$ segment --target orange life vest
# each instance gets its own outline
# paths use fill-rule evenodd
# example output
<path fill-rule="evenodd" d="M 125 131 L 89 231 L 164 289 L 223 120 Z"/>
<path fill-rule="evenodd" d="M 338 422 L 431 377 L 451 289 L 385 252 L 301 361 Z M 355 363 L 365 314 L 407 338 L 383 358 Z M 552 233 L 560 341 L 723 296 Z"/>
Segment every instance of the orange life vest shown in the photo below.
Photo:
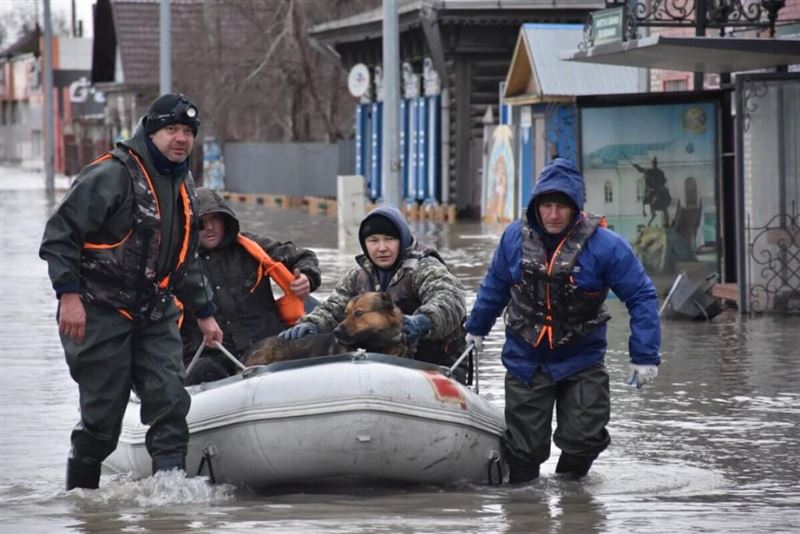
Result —
<path fill-rule="evenodd" d="M 270 278 L 280 287 L 284 294 L 276 300 L 276 306 L 281 320 L 288 326 L 294 325 L 304 314 L 304 305 L 303 298 L 296 295 L 291 291 L 290 286 L 295 277 L 284 264 L 273 260 L 258 243 L 240 233 L 237 237 L 237 242 L 258 262 L 257 277 L 255 284 L 250 290 L 251 294 L 263 280 L 265 274 Z"/>

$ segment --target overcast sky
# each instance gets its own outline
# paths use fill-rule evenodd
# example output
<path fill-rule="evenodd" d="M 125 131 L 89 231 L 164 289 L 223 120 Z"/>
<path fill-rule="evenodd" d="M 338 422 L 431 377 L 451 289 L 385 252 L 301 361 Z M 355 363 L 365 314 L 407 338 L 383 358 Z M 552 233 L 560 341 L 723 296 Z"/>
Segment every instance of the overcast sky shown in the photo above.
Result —
<path fill-rule="evenodd" d="M 38 11 L 40 22 L 42 19 L 44 8 L 44 0 L 0 0 L 0 19 L 4 19 L 7 12 L 22 9 L 31 13 Z M 83 33 L 84 37 L 91 37 L 93 32 L 92 21 L 92 10 L 95 0 L 74 0 L 76 12 L 76 20 L 83 20 Z M 71 16 L 73 0 L 50 0 L 51 11 L 55 17 L 57 12 L 67 23 L 68 28 L 71 24 Z"/>

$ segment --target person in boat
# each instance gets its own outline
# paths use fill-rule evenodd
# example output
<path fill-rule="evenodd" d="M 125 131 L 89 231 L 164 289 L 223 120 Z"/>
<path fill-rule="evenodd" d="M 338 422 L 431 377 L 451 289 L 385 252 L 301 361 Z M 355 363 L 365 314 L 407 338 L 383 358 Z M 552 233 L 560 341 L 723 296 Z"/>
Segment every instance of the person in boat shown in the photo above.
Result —
<path fill-rule="evenodd" d="M 269 275 L 272 271 L 263 267 L 265 261 L 276 261 L 282 263 L 294 277 L 284 291 L 288 291 L 301 299 L 319 287 L 321 278 L 317 257 L 313 251 L 297 247 L 290 241 L 282 242 L 240 230 L 240 223 L 235 213 L 225 201 L 210 188 L 197 188 L 198 212 L 201 222 L 199 237 L 199 257 L 205 274 L 214 288 L 217 320 L 224 332 L 224 347 L 240 360 L 255 343 L 266 337 L 275 336 L 298 318 L 287 317 L 283 307 L 279 306 L 272 291 Z M 236 372 L 235 365 L 217 351 L 206 349 L 186 379 L 189 384 L 223 378 Z M 193 318 L 193 313 L 188 311 L 181 329 L 184 346 L 184 364 L 189 364 L 203 340 L 203 335 Z"/>
<path fill-rule="evenodd" d="M 606 323 L 610 318 L 604 303 L 610 288 L 625 303 L 630 313 L 629 353 L 632 364 L 632 383 L 639 387 L 656 379 L 659 363 L 660 330 L 656 289 L 629 244 L 619 235 L 601 226 L 601 218 L 583 213 L 584 180 L 575 165 L 567 159 L 556 158 L 541 171 L 523 219 L 511 223 L 503 233 L 465 326 L 468 341 L 479 347 L 505 307 L 506 338 L 501 357 L 507 371 L 505 381 L 505 414 L 507 430 L 504 442 L 504 457 L 509 466 L 511 484 L 525 482 L 539 477 L 539 467 L 550 455 L 552 410 L 555 406 L 557 422 L 553 440 L 562 451 L 555 472 L 570 479 L 586 476 L 594 460 L 611 442 L 606 428 L 610 417 L 609 377 L 603 361 L 607 346 Z"/>
<path fill-rule="evenodd" d="M 338 283 L 330 296 L 291 328 L 279 334 L 286 339 L 296 339 L 306 335 L 331 332 L 344 319 L 347 305 L 352 297 L 366 292 L 377 291 L 389 293 L 403 313 L 403 330 L 407 345 L 417 346 L 415 359 L 440 365 L 452 365 L 466 347 L 462 325 L 467 310 L 462 283 L 450 272 L 437 250 L 419 245 L 401 212 L 394 207 L 382 206 L 371 211 L 361 222 L 358 236 L 363 253 L 355 258 L 356 263 Z M 457 377 L 463 380 L 467 373 L 459 367 Z"/>
<path fill-rule="evenodd" d="M 154 471 L 184 469 L 188 438 L 186 417 L 191 401 L 184 387 L 183 349 L 177 322 L 180 315 L 174 295 L 193 311 L 199 329 L 208 343 L 223 341 L 223 334 L 214 317 L 213 293 L 201 271 L 195 255 L 197 236 L 194 203 L 194 188 L 188 163 L 200 122 L 197 107 L 183 94 L 166 94 L 156 98 L 132 135 L 83 169 L 46 224 L 39 254 L 48 264 L 50 278 L 59 301 L 57 316 L 60 336 L 72 378 L 78 383 L 80 398 L 80 420 L 72 431 L 65 487 L 98 488 L 102 461 L 115 449 L 132 387 L 141 399 L 141 420 L 148 428 L 146 440 Z"/>

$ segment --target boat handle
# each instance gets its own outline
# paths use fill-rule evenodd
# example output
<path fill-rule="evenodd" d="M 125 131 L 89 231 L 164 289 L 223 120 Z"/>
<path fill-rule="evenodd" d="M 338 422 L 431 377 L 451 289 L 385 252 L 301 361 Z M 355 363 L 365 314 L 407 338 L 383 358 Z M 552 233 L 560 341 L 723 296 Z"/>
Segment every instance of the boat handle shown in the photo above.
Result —
<path fill-rule="evenodd" d="M 473 365 L 474 369 L 473 373 L 474 375 L 474 390 L 476 394 L 479 393 L 478 372 L 478 351 L 475 343 L 471 341 L 464 351 L 449 369 L 451 376 L 454 371 L 469 354 L 470 352 L 474 351 L 473 357 L 474 357 Z"/>

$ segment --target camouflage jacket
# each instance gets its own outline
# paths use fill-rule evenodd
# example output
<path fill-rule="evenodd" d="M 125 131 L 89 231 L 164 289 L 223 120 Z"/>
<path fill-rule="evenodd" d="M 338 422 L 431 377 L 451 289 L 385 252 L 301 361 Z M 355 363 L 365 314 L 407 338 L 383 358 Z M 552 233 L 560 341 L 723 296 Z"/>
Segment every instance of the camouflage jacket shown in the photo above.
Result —
<path fill-rule="evenodd" d="M 410 276 L 410 288 L 414 293 L 414 299 L 399 298 L 393 294 L 396 300 L 414 300 L 420 303 L 416 310 L 402 310 L 406 314 L 425 314 L 431 321 L 431 329 L 425 339 L 432 340 L 440 340 L 448 338 L 461 329 L 462 322 L 466 314 L 466 306 L 463 287 L 461 283 L 436 256 L 425 253 L 413 244 L 406 250 L 404 261 L 391 278 L 387 290 L 391 294 L 405 284 L 401 283 L 405 276 Z M 325 302 L 321 303 L 311 312 L 299 321 L 316 324 L 320 332 L 331 332 L 345 317 L 345 310 L 350 299 L 363 291 L 358 282 L 360 272 L 366 272 L 372 283 L 371 290 L 380 291 L 380 285 L 374 265 L 363 254 L 356 257 L 357 266 L 350 269 L 339 282 Z M 413 268 L 403 268 L 407 266 L 413 262 Z"/>

